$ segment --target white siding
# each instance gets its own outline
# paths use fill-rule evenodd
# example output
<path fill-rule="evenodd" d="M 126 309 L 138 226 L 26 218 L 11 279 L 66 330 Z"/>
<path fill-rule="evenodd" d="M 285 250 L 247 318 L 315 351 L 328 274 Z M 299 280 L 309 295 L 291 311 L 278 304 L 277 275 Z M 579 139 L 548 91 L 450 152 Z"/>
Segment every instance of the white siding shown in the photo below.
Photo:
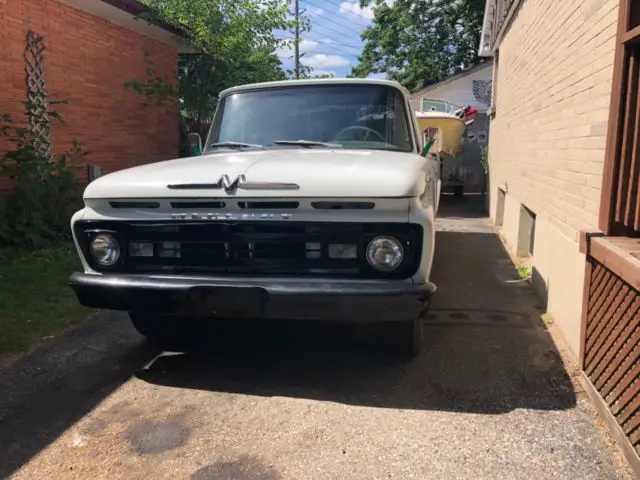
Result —
<path fill-rule="evenodd" d="M 429 98 L 439 100 L 444 100 L 460 106 L 470 105 L 476 108 L 482 113 L 488 109 L 488 105 L 479 102 L 475 97 L 473 91 L 473 81 L 476 80 L 492 81 L 492 68 L 493 64 L 489 63 L 488 65 L 471 73 L 449 81 L 445 81 L 432 87 L 411 95 L 412 108 L 419 111 L 421 98 Z"/>

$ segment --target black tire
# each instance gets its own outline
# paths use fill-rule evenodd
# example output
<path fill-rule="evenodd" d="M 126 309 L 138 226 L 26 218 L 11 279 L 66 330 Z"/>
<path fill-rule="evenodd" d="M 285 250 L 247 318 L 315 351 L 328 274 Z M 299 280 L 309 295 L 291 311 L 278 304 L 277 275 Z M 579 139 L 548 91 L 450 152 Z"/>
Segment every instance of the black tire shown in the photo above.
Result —
<path fill-rule="evenodd" d="M 401 358 L 407 361 L 415 359 L 420 353 L 422 349 L 424 338 L 424 329 L 422 317 L 411 322 L 402 323 L 398 325 L 399 328 L 397 342 L 398 340 L 398 352 Z"/>
<path fill-rule="evenodd" d="M 133 326 L 147 341 L 152 346 L 156 348 L 166 349 L 176 345 L 183 322 L 182 323 L 180 317 L 155 314 L 151 314 L 144 312 L 135 312 L 129 312 L 130 319 Z"/>
<path fill-rule="evenodd" d="M 464 195 L 464 187 L 462 186 L 454 186 L 454 195 L 459 197 Z"/>
<path fill-rule="evenodd" d="M 418 357 L 423 347 L 424 335 L 424 329 L 422 317 L 413 321 L 405 322 L 392 322 L 386 323 L 383 327 L 381 340 L 391 351 L 394 357 L 398 358 L 402 361 L 410 361 Z"/>

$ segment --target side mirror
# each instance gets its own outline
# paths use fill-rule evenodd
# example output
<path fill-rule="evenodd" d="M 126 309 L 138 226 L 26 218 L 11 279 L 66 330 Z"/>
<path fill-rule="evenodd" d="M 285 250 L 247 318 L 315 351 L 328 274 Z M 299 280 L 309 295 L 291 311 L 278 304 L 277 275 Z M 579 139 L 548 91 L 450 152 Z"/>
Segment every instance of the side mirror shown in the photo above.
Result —
<path fill-rule="evenodd" d="M 194 156 L 202 155 L 202 139 L 199 133 L 188 133 L 188 142 L 192 152 Z"/>

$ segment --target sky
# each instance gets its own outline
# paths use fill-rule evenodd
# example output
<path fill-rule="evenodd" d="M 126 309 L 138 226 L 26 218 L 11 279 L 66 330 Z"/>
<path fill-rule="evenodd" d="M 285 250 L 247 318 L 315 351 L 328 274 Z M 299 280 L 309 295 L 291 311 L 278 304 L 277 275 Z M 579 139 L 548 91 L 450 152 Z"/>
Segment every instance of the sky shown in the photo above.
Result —
<path fill-rule="evenodd" d="M 316 74 L 332 73 L 338 77 L 343 77 L 350 73 L 352 66 L 357 64 L 357 57 L 362 49 L 363 43 L 360 38 L 361 32 L 370 24 L 373 17 L 373 11 L 371 7 L 360 9 L 358 0 L 299 0 L 301 13 L 311 21 L 311 31 L 301 33 L 300 51 L 302 55 L 300 62 L 313 68 Z M 289 49 L 280 49 L 277 53 L 286 69 L 293 68 L 293 48 Z M 278 32 L 278 35 L 292 38 L 292 32 Z M 372 75 L 372 77 L 384 77 L 384 75 Z M 392 0 L 386 1 L 392 4 Z"/>

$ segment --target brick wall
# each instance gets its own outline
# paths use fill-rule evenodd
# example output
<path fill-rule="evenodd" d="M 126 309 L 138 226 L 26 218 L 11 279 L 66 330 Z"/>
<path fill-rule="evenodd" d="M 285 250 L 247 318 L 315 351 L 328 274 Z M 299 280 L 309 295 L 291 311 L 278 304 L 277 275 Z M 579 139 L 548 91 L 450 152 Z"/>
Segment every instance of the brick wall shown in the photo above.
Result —
<path fill-rule="evenodd" d="M 575 242 L 580 229 L 596 227 L 612 79 L 618 0 L 525 0 L 511 28 L 500 45 L 496 98 L 496 115 L 492 124 L 491 143 L 492 183 L 500 186 L 507 180 L 509 192 L 517 196 L 532 209 L 549 213 L 554 225 Z"/>
<path fill-rule="evenodd" d="M 533 259 L 540 289 L 548 301 L 548 310 L 563 327 L 570 344 L 577 351 L 578 343 L 584 260 L 578 251 L 579 230 L 597 228 L 601 184 L 613 69 L 618 0 L 524 0 L 500 45 L 498 62 L 494 67 L 494 98 L 496 115 L 491 124 L 489 152 L 492 195 L 491 210 L 494 219 L 497 211 L 497 187 L 507 191 L 503 233 L 511 250 L 515 252 L 522 224 L 522 204 L 536 214 L 536 235 Z"/>
<path fill-rule="evenodd" d="M 24 51 L 27 32 L 30 29 L 45 37 L 46 55 L 45 65 L 48 91 L 52 98 L 67 100 L 70 104 L 55 106 L 65 119 L 65 124 L 54 126 L 53 138 L 54 152 L 68 149 L 73 138 L 77 138 L 90 153 L 84 162 L 101 166 L 104 173 L 132 166 L 141 160 L 161 160 L 177 156 L 179 139 L 177 107 L 165 108 L 153 106 L 143 108 L 140 94 L 124 89 L 123 84 L 130 79 L 144 79 L 147 66 L 143 61 L 141 47 L 146 47 L 158 73 L 174 79 L 177 65 L 177 48 L 151 38 L 143 36 L 55 0 L 0 0 L 0 113 L 10 113 L 16 118 L 23 118 L 21 101 L 25 101 L 26 89 Z M 0 179 L 0 191 L 6 191 L 10 186 L 6 179 Z M 6 145 L 0 145 L 0 155 L 7 149 Z"/>

